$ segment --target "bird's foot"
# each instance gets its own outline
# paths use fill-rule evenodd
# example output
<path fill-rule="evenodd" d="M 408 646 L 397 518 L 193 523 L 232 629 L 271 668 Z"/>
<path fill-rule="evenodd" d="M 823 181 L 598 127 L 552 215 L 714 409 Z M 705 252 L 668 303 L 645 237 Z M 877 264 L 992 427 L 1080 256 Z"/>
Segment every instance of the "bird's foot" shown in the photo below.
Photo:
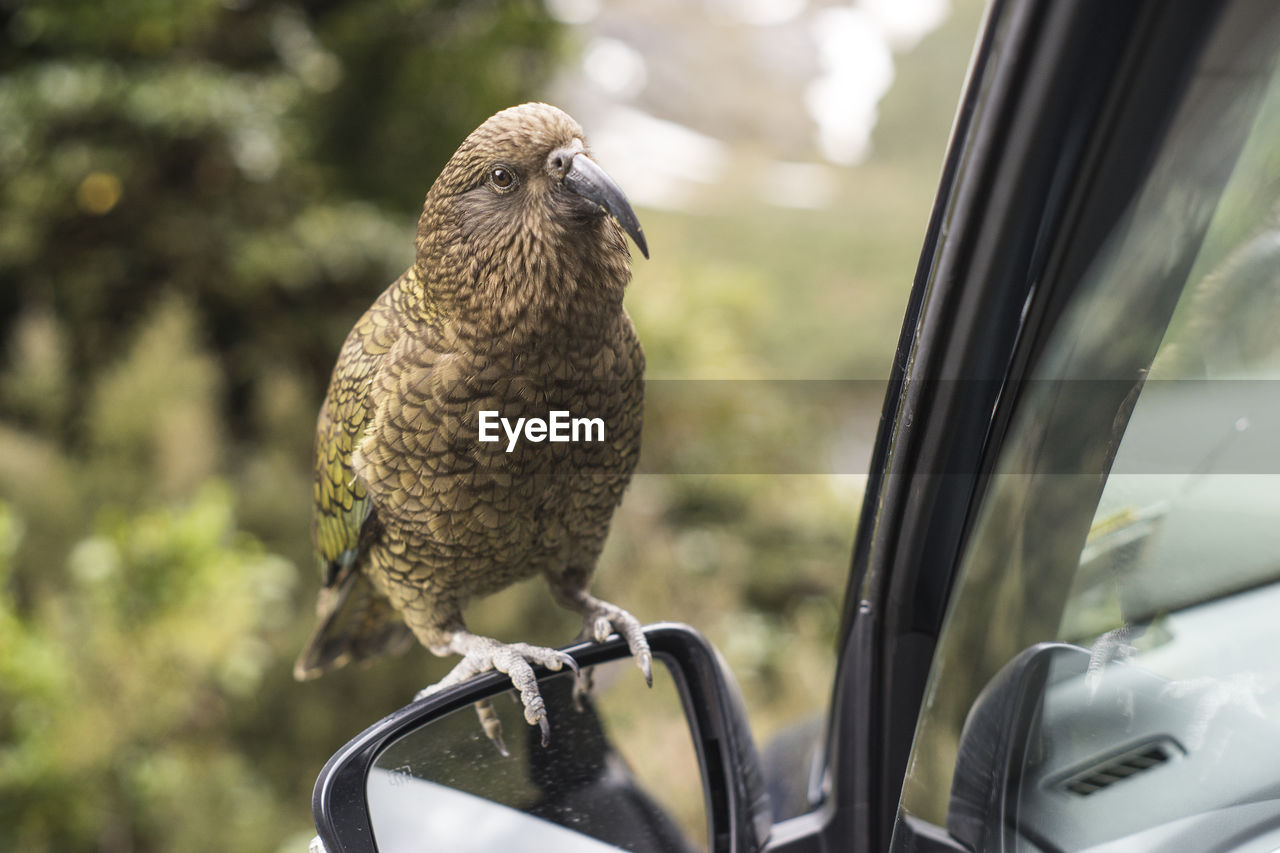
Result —
<path fill-rule="evenodd" d="M 419 699 L 466 680 L 480 673 L 496 670 L 509 676 L 520 695 L 526 721 L 540 728 L 542 745 L 549 742 L 549 724 L 544 703 L 531 664 L 537 664 L 555 672 L 567 667 L 578 676 L 579 668 L 571 656 L 557 650 L 521 643 L 507 644 L 464 632 L 457 632 L 449 646 L 450 650 L 463 655 L 463 659 L 441 681 L 417 693 Z M 501 726 L 491 704 L 486 701 L 477 704 L 477 710 L 486 733 L 502 753 L 507 754 L 501 735 Z"/>
<path fill-rule="evenodd" d="M 584 625 L 580 638 L 585 639 L 590 638 L 603 643 L 615 630 L 626 642 L 631 654 L 644 677 L 647 685 L 652 687 L 652 654 L 640 622 L 628 612 L 610 603 L 588 596 L 583 612 Z M 592 675 L 589 669 L 579 673 L 575 680 L 574 695 L 575 706 L 581 708 L 582 698 L 589 694 L 592 687 Z"/>

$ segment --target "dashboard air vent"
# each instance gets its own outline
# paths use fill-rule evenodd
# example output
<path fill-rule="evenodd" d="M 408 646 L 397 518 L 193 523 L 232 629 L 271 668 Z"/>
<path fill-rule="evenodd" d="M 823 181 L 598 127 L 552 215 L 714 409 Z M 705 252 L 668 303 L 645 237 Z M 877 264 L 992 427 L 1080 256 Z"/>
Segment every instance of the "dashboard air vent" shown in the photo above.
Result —
<path fill-rule="evenodd" d="M 1171 744 L 1158 742 L 1143 745 L 1113 757 L 1067 779 L 1063 784 L 1066 790 L 1081 796 L 1088 796 L 1126 779 L 1142 773 L 1169 761 L 1173 753 Z"/>

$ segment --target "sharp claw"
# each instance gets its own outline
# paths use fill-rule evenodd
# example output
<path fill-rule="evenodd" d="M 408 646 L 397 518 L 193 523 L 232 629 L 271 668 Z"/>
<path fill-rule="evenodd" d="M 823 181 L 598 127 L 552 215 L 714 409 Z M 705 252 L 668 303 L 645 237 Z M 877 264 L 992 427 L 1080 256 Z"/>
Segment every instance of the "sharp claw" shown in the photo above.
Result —
<path fill-rule="evenodd" d="M 651 663 L 651 653 L 645 652 L 636 657 L 637 664 L 641 671 L 648 687 L 652 688 L 653 683 Z"/>
<path fill-rule="evenodd" d="M 605 642 L 613 630 L 612 622 L 606 617 L 600 617 L 595 621 L 594 628 L 594 637 L 597 643 L 601 643 Z"/>
<path fill-rule="evenodd" d="M 568 667 L 577 677 L 580 671 L 579 666 L 574 658 L 566 653 L 558 652 L 557 654 L 561 664 Z"/>
<path fill-rule="evenodd" d="M 418 692 L 414 700 L 419 700 L 446 688 L 463 682 L 480 673 L 497 670 L 508 675 L 513 687 L 512 698 L 523 707 L 525 722 L 539 727 L 542 745 L 546 747 L 550 740 L 550 726 L 546 707 L 539 693 L 537 677 L 529 665 L 541 665 L 552 671 L 560 671 L 566 667 L 574 673 L 575 705 L 581 708 L 581 700 L 576 694 L 581 683 L 590 684 L 590 676 L 584 676 L 576 659 L 565 652 L 521 643 L 506 644 L 462 632 L 449 649 L 464 657 L 444 679 Z M 501 734 L 501 725 L 489 699 L 483 699 L 475 704 L 482 727 L 496 750 L 504 757 L 511 756 Z M 592 626 L 597 633 L 604 631 L 603 640 L 613 628 L 607 617 L 599 617 Z"/>

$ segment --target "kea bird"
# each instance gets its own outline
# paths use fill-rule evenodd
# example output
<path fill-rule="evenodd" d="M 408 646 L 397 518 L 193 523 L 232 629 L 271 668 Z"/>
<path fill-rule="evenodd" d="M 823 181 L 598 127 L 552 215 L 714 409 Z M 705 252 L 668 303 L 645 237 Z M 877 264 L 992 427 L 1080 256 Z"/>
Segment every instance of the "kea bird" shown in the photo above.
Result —
<path fill-rule="evenodd" d="M 531 663 L 555 670 L 576 664 L 560 651 L 522 643 L 504 643 L 468 632 L 462 616 L 467 603 L 535 575 L 544 577 L 556 602 L 583 617 L 583 637 L 602 641 L 615 631 L 625 639 L 646 680 L 651 682 L 651 653 L 637 619 L 588 591 L 612 516 L 635 467 L 641 432 L 644 355 L 622 302 L 631 269 L 626 233 L 648 258 L 646 241 L 633 209 L 614 181 L 591 159 L 580 125 L 558 108 L 532 102 L 496 113 L 466 138 L 431 186 L 417 225 L 415 262 L 373 304 L 346 337 L 318 417 L 315 453 L 313 536 L 324 579 L 317 605 L 318 625 L 293 670 L 299 681 L 377 654 L 405 649 L 415 639 L 436 655 L 462 655 L 454 669 L 425 694 L 494 668 L 508 675 L 521 696 L 526 720 L 548 734 L 548 722 Z M 559 442 L 529 427 L 518 441 L 485 437 L 483 417 L 545 419 L 557 411 L 600 421 L 602 427 Z M 496 714 L 480 705 L 484 728 L 502 749 Z"/>

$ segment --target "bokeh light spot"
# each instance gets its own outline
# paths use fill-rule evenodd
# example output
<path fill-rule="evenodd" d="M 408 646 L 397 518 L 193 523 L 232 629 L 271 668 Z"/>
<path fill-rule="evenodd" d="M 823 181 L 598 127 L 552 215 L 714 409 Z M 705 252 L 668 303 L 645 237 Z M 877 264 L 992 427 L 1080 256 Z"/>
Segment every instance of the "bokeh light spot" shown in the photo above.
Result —
<path fill-rule="evenodd" d="M 116 206 L 122 195 L 123 188 L 119 177 L 112 173 L 96 171 L 86 176 L 79 185 L 76 194 L 77 205 L 83 211 L 92 215 L 104 215 Z"/>

